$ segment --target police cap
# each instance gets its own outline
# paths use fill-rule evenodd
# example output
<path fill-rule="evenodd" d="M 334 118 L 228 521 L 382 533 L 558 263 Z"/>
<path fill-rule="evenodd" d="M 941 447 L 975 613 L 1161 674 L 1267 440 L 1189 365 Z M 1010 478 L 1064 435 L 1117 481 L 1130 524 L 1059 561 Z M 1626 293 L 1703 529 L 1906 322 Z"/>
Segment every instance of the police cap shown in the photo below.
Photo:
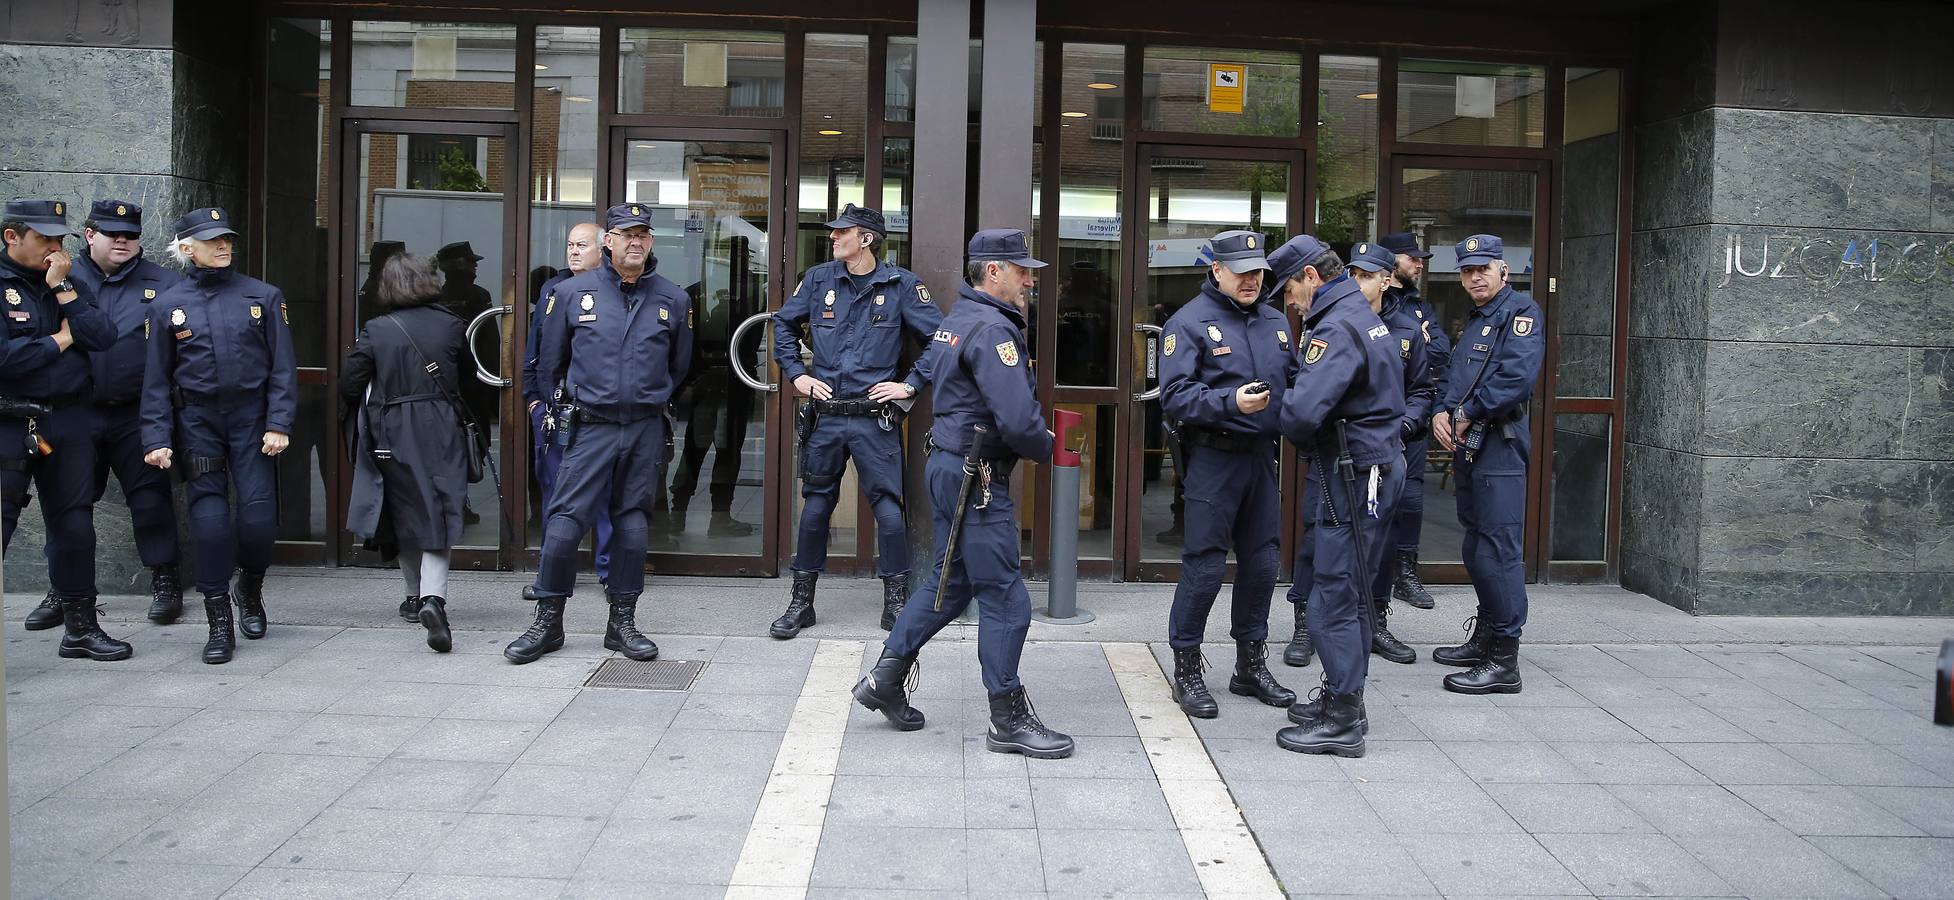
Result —
<path fill-rule="evenodd" d="M 877 210 L 861 207 L 849 202 L 835 220 L 826 223 L 826 227 L 837 230 L 852 227 L 858 227 L 875 233 L 879 236 L 884 236 L 887 232 L 884 216 Z"/>
<path fill-rule="evenodd" d="M 1272 268 L 1266 253 L 1266 237 L 1256 231 L 1232 230 L 1217 234 L 1208 242 L 1207 255 L 1214 261 L 1220 263 L 1236 274 Z"/>
<path fill-rule="evenodd" d="M 1420 249 L 1413 234 L 1407 231 L 1402 231 L 1384 235 L 1378 238 L 1377 243 L 1395 254 L 1400 254 L 1422 259 L 1429 259 L 1433 254 L 1427 250 Z"/>
<path fill-rule="evenodd" d="M 1350 266 L 1372 272 L 1385 272 L 1394 271 L 1396 264 L 1396 253 L 1379 243 L 1364 242 L 1353 245 Z"/>
<path fill-rule="evenodd" d="M 1273 283 L 1280 284 L 1296 277 L 1308 263 L 1329 249 L 1312 235 L 1302 234 L 1290 239 L 1269 254 L 1268 259 L 1272 273 L 1270 277 Z"/>
<path fill-rule="evenodd" d="M 1499 237 L 1488 234 L 1474 234 L 1456 244 L 1457 265 L 1462 266 L 1484 265 L 1491 261 L 1503 259 L 1503 243 Z"/>
<path fill-rule="evenodd" d="M 219 207 L 207 207 L 194 210 L 182 216 L 174 223 L 173 234 L 176 239 L 186 239 L 209 240 L 220 236 L 237 234 L 226 211 Z"/>
<path fill-rule="evenodd" d="M 650 216 L 650 206 L 638 203 L 627 203 L 610 207 L 606 215 L 606 226 L 608 230 L 628 229 L 634 227 L 643 227 L 649 230 L 653 228 Z"/>
<path fill-rule="evenodd" d="M 34 231 L 48 237 L 62 237 L 75 233 L 69 226 L 65 217 L 66 204 L 61 201 L 21 199 L 6 202 L 5 220 L 21 222 Z"/>
<path fill-rule="evenodd" d="M 93 202 L 87 219 L 93 222 L 96 230 L 100 232 L 138 234 L 142 232 L 142 209 L 140 205 L 126 200 L 102 199 Z"/>
<path fill-rule="evenodd" d="M 1028 248 L 1028 240 L 1024 231 L 1016 229 L 988 229 L 977 232 L 968 242 L 967 253 L 968 261 L 1006 261 L 1025 268 L 1042 268 L 1048 264 L 1032 257 Z"/>

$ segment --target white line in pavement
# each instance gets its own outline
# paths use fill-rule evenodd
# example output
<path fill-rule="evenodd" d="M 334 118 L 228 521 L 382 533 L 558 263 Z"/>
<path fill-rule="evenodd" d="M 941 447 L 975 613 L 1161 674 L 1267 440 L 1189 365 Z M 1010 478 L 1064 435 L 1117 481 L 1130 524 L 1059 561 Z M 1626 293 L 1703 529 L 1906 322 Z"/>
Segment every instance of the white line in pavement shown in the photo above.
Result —
<path fill-rule="evenodd" d="M 1210 898 L 1278 900 L 1283 897 L 1276 878 L 1190 721 L 1172 700 L 1171 689 L 1157 659 L 1145 644 L 1107 643 L 1102 646 L 1205 894 Z"/>
<path fill-rule="evenodd" d="M 811 878 L 852 702 L 850 690 L 859 676 L 865 644 L 859 641 L 821 640 L 818 646 L 726 893 L 727 900 L 798 900 L 804 896 Z"/>

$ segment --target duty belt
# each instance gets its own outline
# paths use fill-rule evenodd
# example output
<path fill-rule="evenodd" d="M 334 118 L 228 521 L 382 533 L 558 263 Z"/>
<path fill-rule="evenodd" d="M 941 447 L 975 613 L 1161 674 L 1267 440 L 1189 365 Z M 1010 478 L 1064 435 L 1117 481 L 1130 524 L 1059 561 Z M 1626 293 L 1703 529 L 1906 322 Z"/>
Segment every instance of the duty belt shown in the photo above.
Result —
<path fill-rule="evenodd" d="M 935 441 L 933 430 L 926 435 L 925 442 L 926 452 L 932 452 L 941 451 L 955 454 L 960 458 L 968 457 L 966 451 L 941 445 Z M 1019 458 L 1016 454 L 1007 453 L 1002 455 L 981 457 L 985 461 L 1003 464 L 1007 467 L 1015 465 Z"/>
<path fill-rule="evenodd" d="M 87 404 L 92 401 L 92 394 L 86 391 L 52 395 L 44 401 L 49 407 L 57 409 Z"/>
<path fill-rule="evenodd" d="M 1274 448 L 1274 438 L 1270 436 L 1251 435 L 1217 429 L 1183 425 L 1179 432 L 1181 440 L 1187 444 L 1238 453 L 1261 452 Z"/>
<path fill-rule="evenodd" d="M 819 414 L 829 416 L 877 416 L 883 414 L 887 405 L 864 397 L 853 397 L 810 401 Z"/>
<path fill-rule="evenodd" d="M 579 406 L 577 414 L 582 423 L 619 424 L 628 424 L 655 418 L 663 414 L 666 408 L 663 404 L 652 407 L 648 407 L 640 414 L 636 414 L 626 417 L 585 406 Z"/>

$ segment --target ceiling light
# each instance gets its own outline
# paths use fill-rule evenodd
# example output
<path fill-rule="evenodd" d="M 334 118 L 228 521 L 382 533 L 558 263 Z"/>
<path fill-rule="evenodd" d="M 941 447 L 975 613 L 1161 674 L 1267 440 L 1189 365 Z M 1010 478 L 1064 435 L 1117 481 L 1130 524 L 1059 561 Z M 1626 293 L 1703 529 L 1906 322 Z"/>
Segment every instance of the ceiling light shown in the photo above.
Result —
<path fill-rule="evenodd" d="M 823 129 L 817 133 L 824 136 L 839 136 L 844 133 L 843 131 L 831 129 Z"/>
<path fill-rule="evenodd" d="M 639 149 L 655 149 L 657 144 L 648 143 L 640 143 L 633 145 Z"/>
<path fill-rule="evenodd" d="M 1060 113 L 1061 116 L 1067 118 L 1086 118 L 1089 114 L 1082 111 L 1065 111 Z"/>
<path fill-rule="evenodd" d="M 1086 87 L 1096 90 L 1111 90 L 1115 89 L 1119 86 L 1114 83 L 1100 81 L 1088 83 Z"/>
<path fill-rule="evenodd" d="M 549 67 L 547 65 L 540 63 L 535 63 L 534 68 L 539 71 L 548 69 Z"/>
<path fill-rule="evenodd" d="M 833 119 L 833 114 L 825 114 L 821 118 L 829 120 Z"/>
<path fill-rule="evenodd" d="M 572 95 L 568 95 L 564 99 L 571 102 L 592 102 L 591 98 L 582 96 Z"/>
<path fill-rule="evenodd" d="M 1362 92 L 1355 95 L 1356 99 L 1363 100 L 1375 100 L 1379 97 L 1376 91 L 1368 91 L 1366 92 Z"/>

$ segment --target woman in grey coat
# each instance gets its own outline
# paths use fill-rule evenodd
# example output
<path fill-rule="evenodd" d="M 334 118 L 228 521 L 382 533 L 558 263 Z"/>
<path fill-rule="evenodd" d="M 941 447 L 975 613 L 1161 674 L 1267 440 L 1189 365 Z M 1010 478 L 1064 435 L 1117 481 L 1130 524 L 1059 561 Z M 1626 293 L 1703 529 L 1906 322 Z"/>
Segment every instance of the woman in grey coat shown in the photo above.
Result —
<path fill-rule="evenodd" d="M 346 528 L 369 546 L 397 550 L 408 596 L 399 609 L 403 618 L 419 621 L 428 631 L 427 644 L 438 652 L 449 652 L 452 642 L 445 609 L 451 548 L 462 538 L 467 487 L 466 438 L 456 399 L 465 346 L 464 323 L 440 304 L 441 280 L 426 259 L 401 254 L 387 261 L 379 278 L 377 300 L 390 311 L 367 322 L 341 372 L 340 395 L 356 412 L 352 454 L 355 467 Z"/>

